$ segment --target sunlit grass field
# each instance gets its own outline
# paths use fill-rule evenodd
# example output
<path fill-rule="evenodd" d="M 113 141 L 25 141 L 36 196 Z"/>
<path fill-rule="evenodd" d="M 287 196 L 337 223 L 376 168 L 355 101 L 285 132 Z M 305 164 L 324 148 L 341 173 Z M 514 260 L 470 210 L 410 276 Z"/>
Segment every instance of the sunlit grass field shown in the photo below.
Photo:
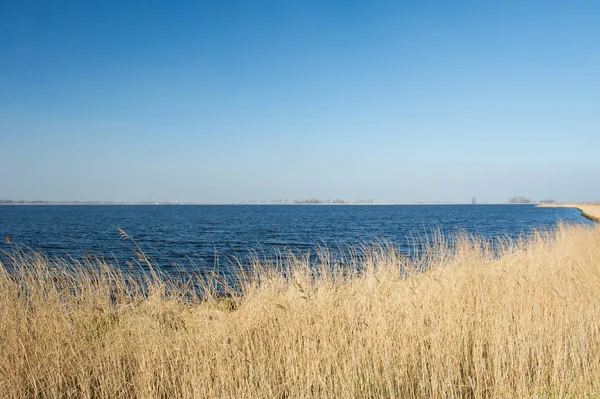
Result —
<path fill-rule="evenodd" d="M 208 279 L 190 286 L 170 284 L 150 266 L 143 281 L 94 258 L 81 263 L 74 260 L 59 261 L 16 248 L 0 268 L 0 396 L 10 398 L 378 398 L 563 398 L 600 397 L 600 227 L 560 226 L 553 231 L 537 233 L 528 240 L 488 242 L 464 235 L 451 244 L 437 236 L 413 258 L 402 256 L 390 245 L 360 250 L 343 266 L 325 251 L 319 259 L 292 258 L 276 266 L 257 263 L 251 273 L 240 272 L 237 289 L 217 296 L 215 288 L 223 283 Z M 141 264 L 147 262 L 142 252 L 138 253 Z"/>

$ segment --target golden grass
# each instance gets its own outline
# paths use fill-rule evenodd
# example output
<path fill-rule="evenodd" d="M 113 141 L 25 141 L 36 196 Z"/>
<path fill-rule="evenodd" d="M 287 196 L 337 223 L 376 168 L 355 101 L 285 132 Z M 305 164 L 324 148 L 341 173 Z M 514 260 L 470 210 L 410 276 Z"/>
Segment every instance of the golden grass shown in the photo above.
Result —
<path fill-rule="evenodd" d="M 170 286 L 153 276 L 142 285 L 100 261 L 78 264 L 51 261 L 37 254 L 18 255 L 0 267 L 0 396 L 8 398 L 312 398 L 549 398 L 600 397 L 600 228 L 560 226 L 553 233 L 539 233 L 528 242 L 506 243 L 497 255 L 485 242 L 462 236 L 454 250 L 439 239 L 413 263 L 388 247 L 374 250 L 359 260 L 361 274 L 334 265 L 331 256 L 322 256 L 320 272 L 312 274 L 305 260 L 291 260 L 284 275 L 268 267 L 260 269 L 254 278 L 244 279 L 243 293 L 226 299 L 211 297 L 202 300 L 185 288 Z"/>

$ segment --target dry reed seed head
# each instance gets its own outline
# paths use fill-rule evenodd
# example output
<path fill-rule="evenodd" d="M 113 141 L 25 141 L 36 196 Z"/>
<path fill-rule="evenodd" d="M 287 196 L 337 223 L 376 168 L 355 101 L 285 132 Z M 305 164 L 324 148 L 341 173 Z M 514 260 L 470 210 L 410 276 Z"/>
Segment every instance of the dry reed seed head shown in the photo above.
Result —
<path fill-rule="evenodd" d="M 275 303 L 275 306 L 280 309 L 286 311 L 287 311 L 287 308 L 283 305 L 279 303 Z"/>
<path fill-rule="evenodd" d="M 5 238 L 5 242 L 8 244 L 12 244 L 14 241 L 12 236 L 8 235 Z"/>
<path fill-rule="evenodd" d="M 296 281 L 294 281 L 295 286 L 297 287 L 298 291 L 304 294 L 305 292 L 305 291 L 300 283 Z"/>
<path fill-rule="evenodd" d="M 117 228 L 117 229 L 120 234 L 120 239 L 124 240 L 130 238 L 130 236 L 122 229 L 121 228 Z"/>
<path fill-rule="evenodd" d="M 136 250 L 134 250 L 134 252 L 136 255 L 139 261 L 147 262 L 148 261 L 146 256 L 143 252 Z"/>

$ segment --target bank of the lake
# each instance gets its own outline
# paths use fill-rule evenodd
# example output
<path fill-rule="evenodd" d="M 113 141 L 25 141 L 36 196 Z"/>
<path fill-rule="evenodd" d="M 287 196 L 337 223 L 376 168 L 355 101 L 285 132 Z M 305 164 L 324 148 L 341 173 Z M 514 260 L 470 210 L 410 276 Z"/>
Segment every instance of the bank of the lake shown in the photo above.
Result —
<path fill-rule="evenodd" d="M 579 210 L 583 216 L 587 218 L 596 222 L 600 222 L 600 204 L 595 203 L 593 204 L 580 204 L 577 203 L 573 204 L 541 204 L 537 207 L 546 208 L 574 208 Z"/>

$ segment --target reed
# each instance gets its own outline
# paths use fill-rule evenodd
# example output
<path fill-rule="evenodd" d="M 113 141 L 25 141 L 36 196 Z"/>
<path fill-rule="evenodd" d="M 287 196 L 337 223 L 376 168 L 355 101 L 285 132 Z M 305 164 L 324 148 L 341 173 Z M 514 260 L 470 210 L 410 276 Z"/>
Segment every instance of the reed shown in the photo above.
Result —
<path fill-rule="evenodd" d="M 154 267 L 142 279 L 91 256 L 82 261 L 49 259 L 40 254 L 15 249 L 0 267 L 0 396 L 8 398 L 169 398 L 173 397 L 264 398 L 509 398 L 561 398 L 600 397 L 600 228 L 561 225 L 551 232 L 538 232 L 528 240 L 491 242 L 463 235 L 451 244 L 437 237 L 414 258 L 404 257 L 388 245 L 362 250 L 344 266 L 326 251 L 315 261 L 298 256 L 275 266 L 256 263 L 252 272 L 240 272 L 236 290 L 230 290 L 227 296 L 217 295 L 217 278 L 180 284 L 169 283 Z M 141 264 L 150 261 L 142 255 Z"/>

